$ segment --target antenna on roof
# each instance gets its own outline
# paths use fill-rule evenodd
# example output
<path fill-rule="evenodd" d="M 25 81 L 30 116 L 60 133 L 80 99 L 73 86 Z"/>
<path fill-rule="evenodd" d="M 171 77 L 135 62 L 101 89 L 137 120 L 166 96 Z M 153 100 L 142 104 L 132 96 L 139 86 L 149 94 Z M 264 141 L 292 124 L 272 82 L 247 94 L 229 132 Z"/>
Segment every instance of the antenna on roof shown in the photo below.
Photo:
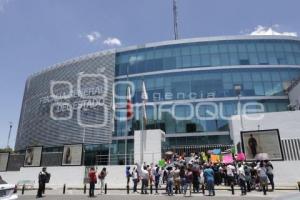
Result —
<path fill-rule="evenodd" d="M 173 12 L 174 28 L 174 35 L 176 41 L 179 37 L 178 34 L 178 20 L 177 5 L 177 0 L 173 0 Z"/>

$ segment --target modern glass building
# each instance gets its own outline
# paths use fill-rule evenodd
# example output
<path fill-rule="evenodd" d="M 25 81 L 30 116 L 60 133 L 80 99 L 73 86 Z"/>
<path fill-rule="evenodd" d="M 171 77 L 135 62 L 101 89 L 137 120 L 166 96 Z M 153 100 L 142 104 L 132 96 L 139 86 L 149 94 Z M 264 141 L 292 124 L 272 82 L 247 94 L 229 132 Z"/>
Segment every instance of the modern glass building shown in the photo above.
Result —
<path fill-rule="evenodd" d="M 210 144 L 221 144 L 228 145 L 232 144 L 228 122 L 230 116 L 238 114 L 238 104 L 257 103 L 265 108 L 259 112 L 280 112 L 288 109 L 289 99 L 285 89 L 295 80 L 300 77 L 300 39 L 296 37 L 276 36 L 228 36 L 177 40 L 149 44 L 110 51 L 108 55 L 102 52 L 86 56 L 60 64 L 43 72 L 33 75 L 27 80 L 16 145 L 16 150 L 23 150 L 26 146 L 43 145 L 46 151 L 66 143 L 85 143 L 86 164 L 92 164 L 97 161 L 96 156 L 111 156 L 119 154 L 133 154 L 133 132 L 141 128 L 140 110 L 135 108 L 134 117 L 130 120 L 112 120 L 114 110 L 116 118 L 127 114 L 121 111 L 126 100 L 118 97 L 126 97 L 127 83 L 131 81 L 133 94 L 132 101 L 137 105 L 141 103 L 142 84 L 144 80 L 149 98 L 147 108 L 147 129 L 162 129 L 166 134 L 166 141 L 164 146 L 175 150 L 183 146 L 198 146 Z M 95 77 L 90 78 L 86 76 L 85 88 L 90 92 L 87 96 L 74 95 L 65 99 L 54 100 L 50 98 L 44 105 L 40 98 L 50 96 L 51 81 L 70 81 L 74 88 L 78 87 L 77 77 L 80 72 L 87 74 L 107 74 L 110 85 L 104 104 L 108 109 L 110 119 L 104 128 L 78 125 L 78 107 L 74 106 L 74 99 L 93 99 L 98 94 L 92 92 L 98 83 Z M 72 117 L 61 120 L 54 120 L 49 115 L 53 102 L 68 102 L 75 108 Z M 94 124 L 106 112 L 101 108 L 85 109 L 79 106 L 86 114 L 81 116 L 88 126 Z M 66 84 L 62 83 L 58 88 L 58 93 L 66 95 Z M 72 109 L 69 108 L 60 112 L 59 116 L 63 117 Z M 115 97 L 112 95 L 111 82 L 115 83 Z M 105 68 L 104 72 L 99 72 L 99 68 Z M 112 106 L 114 97 L 116 107 Z M 117 157 L 116 162 L 121 163 Z"/>

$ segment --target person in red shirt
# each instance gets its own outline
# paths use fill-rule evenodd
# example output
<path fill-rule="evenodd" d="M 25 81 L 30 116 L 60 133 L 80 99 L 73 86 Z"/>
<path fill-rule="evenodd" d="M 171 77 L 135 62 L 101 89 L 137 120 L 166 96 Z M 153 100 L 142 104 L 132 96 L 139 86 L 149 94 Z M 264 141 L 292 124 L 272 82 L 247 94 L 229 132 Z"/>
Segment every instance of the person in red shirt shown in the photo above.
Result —
<path fill-rule="evenodd" d="M 94 167 L 90 168 L 89 175 L 88 173 L 90 185 L 89 192 L 89 197 L 94 197 L 95 184 L 97 183 L 96 171 L 95 170 Z"/>

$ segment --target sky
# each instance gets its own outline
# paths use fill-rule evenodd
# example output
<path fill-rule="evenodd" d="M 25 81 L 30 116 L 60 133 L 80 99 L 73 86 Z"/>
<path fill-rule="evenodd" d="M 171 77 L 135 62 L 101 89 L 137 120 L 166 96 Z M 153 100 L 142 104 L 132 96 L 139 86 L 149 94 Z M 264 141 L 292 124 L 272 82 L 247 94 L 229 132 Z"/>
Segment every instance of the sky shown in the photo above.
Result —
<path fill-rule="evenodd" d="M 14 146 L 21 108 L 22 99 L 26 80 L 29 75 L 52 65 L 74 57 L 106 49 L 123 47 L 134 45 L 173 39 L 173 31 L 172 0 L 0 0 L 0 95 L 0 148 L 6 146 L 9 129 L 9 122 L 13 122 L 12 135 L 9 145 Z M 300 33 L 299 13 L 300 0 L 178 0 L 178 6 L 179 38 L 201 37 L 222 35 L 269 34 L 280 34 L 296 36 Z"/>

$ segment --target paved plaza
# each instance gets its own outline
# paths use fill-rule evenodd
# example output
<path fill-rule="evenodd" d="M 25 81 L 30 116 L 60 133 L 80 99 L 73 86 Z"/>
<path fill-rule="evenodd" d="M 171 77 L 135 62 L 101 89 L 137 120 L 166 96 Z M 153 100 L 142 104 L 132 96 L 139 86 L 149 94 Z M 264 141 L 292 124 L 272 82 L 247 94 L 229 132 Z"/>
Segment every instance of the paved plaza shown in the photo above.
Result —
<path fill-rule="evenodd" d="M 92 198 L 93 199 L 116 200 L 122 199 L 123 200 L 146 200 L 155 199 L 159 200 L 172 199 L 176 200 L 177 199 L 181 199 L 185 198 L 190 199 L 200 199 L 207 200 L 205 199 L 222 200 L 239 200 L 237 199 L 253 200 L 266 199 L 264 200 L 278 199 L 282 200 L 282 197 L 287 197 L 288 200 L 300 199 L 300 194 L 297 190 L 289 191 L 289 190 L 270 192 L 265 196 L 260 192 L 256 192 L 254 191 L 249 193 L 245 196 L 241 196 L 239 190 L 236 191 L 235 195 L 231 195 L 231 192 L 226 190 L 220 190 L 216 191 L 216 197 L 203 196 L 202 194 L 192 194 L 192 197 L 183 197 L 183 195 L 175 195 L 170 197 L 163 193 L 158 195 L 150 194 L 146 195 L 136 194 L 131 194 L 127 195 L 125 191 L 116 190 L 114 191 L 109 191 L 109 194 L 105 195 L 98 194 L 98 191 L 96 191 L 96 197 Z M 67 190 L 65 195 L 58 195 L 63 193 L 61 190 L 52 190 L 50 191 L 46 191 L 46 196 L 41 199 L 48 200 L 75 200 L 90 199 L 87 194 L 85 196 L 81 190 Z M 35 199 L 35 191 L 27 191 L 24 195 L 19 194 L 19 199 L 24 200 L 28 200 Z"/>

